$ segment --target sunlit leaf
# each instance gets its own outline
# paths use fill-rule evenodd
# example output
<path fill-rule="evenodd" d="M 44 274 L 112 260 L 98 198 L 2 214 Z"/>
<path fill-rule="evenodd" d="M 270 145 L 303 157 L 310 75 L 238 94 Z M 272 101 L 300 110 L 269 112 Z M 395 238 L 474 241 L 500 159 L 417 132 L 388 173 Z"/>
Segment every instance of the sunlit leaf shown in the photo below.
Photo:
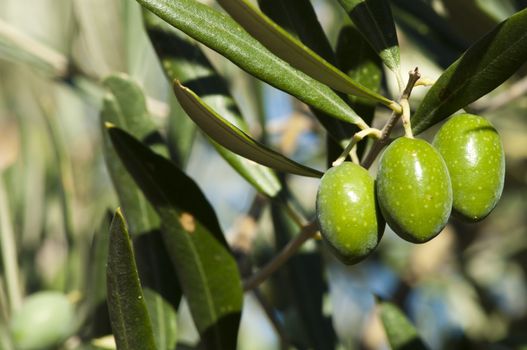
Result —
<path fill-rule="evenodd" d="M 417 134 L 425 130 L 429 127 L 442 120 L 496 88 L 521 67 L 527 60 L 527 9 L 519 12 L 503 22 L 468 49 L 465 54 L 450 66 L 440 77 L 429 91 L 413 116 L 412 121 L 413 131 Z"/>
<path fill-rule="evenodd" d="M 279 153 L 272 150 L 261 144 L 219 115 L 208 106 L 195 94 L 189 89 L 176 82 L 174 86 L 174 90 L 182 106 L 187 113 L 202 130 L 211 138 L 233 152 L 261 164 L 278 170 L 300 175 L 314 177 L 321 177 L 323 173 L 308 167 L 304 166 L 293 161 Z"/>
<path fill-rule="evenodd" d="M 223 78 L 219 76 L 195 42 L 183 33 L 164 22 L 158 17 L 144 9 L 144 20 L 146 28 L 156 51 L 161 60 L 166 73 L 170 80 L 178 80 L 187 85 L 192 87 L 193 91 L 207 104 L 217 111 L 226 119 L 244 132 L 248 133 L 248 125 L 242 117 L 240 110 L 231 96 Z M 241 175 L 259 191 L 271 197 L 277 195 L 280 189 L 280 183 L 272 170 L 254 163 L 229 151 L 213 140 L 212 143 L 222 157 Z M 178 134 L 183 138 L 187 137 L 183 131 Z M 180 113 L 185 114 L 180 108 Z"/>
<path fill-rule="evenodd" d="M 180 285 L 187 300 L 195 324 L 207 349 L 234 349 L 236 342 L 242 304 L 242 289 L 240 277 L 236 262 L 225 240 L 214 210 L 194 181 L 180 170 L 171 162 L 155 153 L 121 129 L 108 124 L 107 131 L 117 152 L 128 170 L 161 217 L 163 237 L 179 279 Z"/>
<path fill-rule="evenodd" d="M 274 86 L 291 94 L 306 103 L 334 117 L 353 124 L 363 124 L 363 122 L 350 107 L 328 87 L 294 68 L 273 54 L 245 31 L 231 18 L 195 0 L 178 0 L 174 1 L 162 0 L 137 0 L 145 7 L 175 27 L 214 50 L 218 52 L 252 75 Z"/>
<path fill-rule="evenodd" d="M 157 293 L 149 288 L 145 288 L 144 291 L 145 302 L 150 316 L 156 344 L 158 350 L 173 350 L 177 341 L 177 325 L 176 312 L 172 306 Z"/>
<path fill-rule="evenodd" d="M 246 0 L 218 0 L 219 4 L 246 30 L 272 52 L 276 55 L 296 68 L 336 90 L 349 94 L 364 96 L 390 106 L 391 101 L 379 94 L 358 83 L 342 72 L 334 66 L 274 22 L 268 17 L 257 9 Z"/>
<path fill-rule="evenodd" d="M 104 85 L 110 90 L 105 96 L 102 109 L 100 115 L 101 123 L 110 122 L 126 130 L 139 139 L 149 144 L 159 143 L 159 135 L 153 122 L 147 112 L 145 98 L 141 89 L 134 81 L 124 74 L 114 74 L 104 79 Z M 114 150 L 112 145 L 105 132 L 103 132 L 104 152 L 106 163 L 124 213 L 128 217 L 130 232 L 133 235 L 149 232 L 159 227 L 159 220 L 158 216 L 127 172 Z"/>
<path fill-rule="evenodd" d="M 117 209 L 110 228 L 110 237 L 107 270 L 107 298 L 110 317 L 113 332 L 117 346 L 121 350 L 156 349 L 152 327 L 143 296 L 130 239 L 121 210 Z"/>
<path fill-rule="evenodd" d="M 378 306 L 381 319 L 383 325 L 389 342 L 393 350 L 426 350 L 428 348 L 419 336 L 415 328 L 398 307 L 390 302 L 378 301 Z"/>

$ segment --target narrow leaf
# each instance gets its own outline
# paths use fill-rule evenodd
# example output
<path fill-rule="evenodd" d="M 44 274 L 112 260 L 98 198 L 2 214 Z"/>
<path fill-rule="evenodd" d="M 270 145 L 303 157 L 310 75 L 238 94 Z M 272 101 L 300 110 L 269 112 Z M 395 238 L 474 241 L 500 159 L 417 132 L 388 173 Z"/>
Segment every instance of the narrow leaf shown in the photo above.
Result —
<path fill-rule="evenodd" d="M 329 62 L 334 65 L 336 61 L 335 55 L 331 46 L 317 17 L 310 0 L 291 0 L 287 1 L 279 0 L 259 0 L 258 3 L 262 11 L 280 26 L 288 31 L 290 35 L 296 37 L 305 45 Z M 327 131 L 329 136 L 335 143 L 342 144 L 347 144 L 352 135 L 358 130 L 357 126 L 343 122 L 311 107 L 312 112 L 318 120 Z M 337 94 L 346 101 L 348 97 L 342 93 Z"/>
<path fill-rule="evenodd" d="M 272 52 L 276 55 L 296 68 L 336 90 L 344 93 L 366 97 L 390 106 L 391 101 L 379 94 L 358 83 L 342 72 L 334 66 L 274 22 L 246 0 L 218 0 L 219 4 L 246 30 Z"/>
<path fill-rule="evenodd" d="M 144 293 L 145 301 L 151 321 L 154 333 L 155 342 L 158 350 L 172 350 L 175 348 L 177 340 L 177 323 L 176 312 L 172 306 L 157 293 L 149 288 L 145 288 Z"/>
<path fill-rule="evenodd" d="M 524 9 L 503 22 L 469 48 L 465 53 L 444 72 L 428 92 L 412 118 L 412 124 L 414 133 L 418 134 L 491 91 L 500 85 L 521 67 L 527 60 L 527 9 Z"/>
<path fill-rule="evenodd" d="M 107 275 L 107 299 L 111 323 L 117 347 L 119 350 L 156 349 L 151 323 L 144 300 L 130 240 L 124 219 L 120 210 L 118 208 L 111 223 Z"/>
<path fill-rule="evenodd" d="M 208 106 L 193 92 L 176 81 L 174 85 L 174 90 L 179 101 L 187 113 L 202 130 L 211 138 L 233 152 L 261 164 L 278 170 L 300 175 L 312 177 L 321 177 L 322 173 L 314 169 L 302 165 L 293 161 L 279 153 L 272 150 L 253 139 L 248 135 L 228 121 L 219 115 Z"/>
<path fill-rule="evenodd" d="M 390 6 L 387 0 L 339 0 L 339 2 L 353 22 L 371 46 L 379 55 L 388 68 L 398 74 L 400 63 L 400 56 L 398 42 L 392 14 Z"/>
<path fill-rule="evenodd" d="M 235 349 L 242 304 L 242 289 L 240 277 L 236 262 L 225 240 L 214 210 L 195 182 L 169 161 L 153 152 L 137 140 L 119 128 L 107 125 L 109 135 L 118 153 L 128 170 L 161 217 L 163 238 L 169 252 L 184 294 L 188 301 L 190 310 L 197 328 L 207 349 L 223 349 L 228 350 Z"/>
<path fill-rule="evenodd" d="M 408 349 L 417 350 L 426 350 L 428 348 L 419 336 L 415 328 L 398 307 L 393 304 L 388 302 L 378 301 L 378 306 L 382 323 L 384 327 L 390 345 L 393 350 L 404 350 Z"/>
<path fill-rule="evenodd" d="M 137 84 L 124 74 L 116 74 L 108 77 L 104 80 L 104 84 L 109 90 L 104 99 L 100 115 L 101 123 L 110 122 L 128 131 L 137 138 L 154 146 L 160 138 L 153 122 L 147 113 L 145 99 L 141 89 Z M 106 164 L 123 210 L 129 219 L 130 234 L 135 235 L 151 231 L 159 227 L 159 217 L 140 191 L 122 164 L 105 132 L 103 132 L 104 152 Z"/>
<path fill-rule="evenodd" d="M 192 87 L 194 92 L 229 121 L 242 130 L 247 133 L 249 128 L 233 98 L 231 97 L 224 79 L 218 75 L 211 64 L 194 41 L 183 33 L 164 22 L 158 17 L 144 9 L 144 20 L 146 28 L 167 75 L 170 80 L 178 80 L 187 85 Z M 216 142 L 211 142 L 221 156 L 243 177 L 260 192 L 272 197 L 280 191 L 280 184 L 278 178 L 271 169 L 255 164 L 247 159 L 237 155 L 226 149 Z"/>
<path fill-rule="evenodd" d="M 292 67 L 287 63 L 274 55 L 245 31 L 231 18 L 195 0 L 137 0 L 145 7 L 172 25 L 198 41 L 218 52 L 252 75 L 268 83 L 277 88 L 287 92 L 304 102 L 336 118 L 354 124 L 364 124 L 360 117 L 340 98 L 328 87 Z"/>

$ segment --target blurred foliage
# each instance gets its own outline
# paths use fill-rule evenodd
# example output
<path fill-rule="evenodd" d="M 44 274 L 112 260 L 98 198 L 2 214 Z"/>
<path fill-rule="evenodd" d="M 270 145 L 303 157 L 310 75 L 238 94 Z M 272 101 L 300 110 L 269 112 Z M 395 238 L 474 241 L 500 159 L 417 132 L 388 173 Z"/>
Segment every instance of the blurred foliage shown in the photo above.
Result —
<path fill-rule="evenodd" d="M 140 6 L 133 0 L 0 0 L 0 217 L 2 233 L 0 243 L 0 349 L 13 349 L 9 336 L 9 320 L 24 298 L 40 290 L 63 291 L 78 309 L 77 331 L 60 349 L 106 349 L 114 347 L 105 300 L 106 296 L 105 267 L 109 224 L 108 215 L 120 205 L 105 164 L 99 115 L 106 92 L 101 80 L 115 72 L 128 74 L 145 92 L 148 112 L 162 139 L 173 137 L 183 112 L 173 98 L 171 88 L 143 26 Z M 389 345 L 372 295 L 389 300 L 406 314 L 431 349 L 525 349 L 527 345 L 527 127 L 527 88 L 525 67 L 496 90 L 474 102 L 467 108 L 488 118 L 502 135 L 507 161 L 505 189 L 497 208 L 484 222 L 468 225 L 453 218 L 442 234 L 425 245 L 414 245 L 401 240 L 388 228 L 375 254 L 359 265 L 347 267 L 336 261 L 320 242 L 308 241 L 296 257 L 254 293 L 246 293 L 238 340 L 238 349 L 385 349 Z M 204 137 L 199 135 L 193 140 L 182 169 L 199 185 L 210 202 L 237 260 L 262 267 L 295 233 L 295 223 L 282 216 L 275 204 L 263 198 L 216 153 Z M 434 79 L 477 39 L 502 20 L 527 6 L 525 0 L 390 0 L 390 5 L 396 22 L 403 73 L 417 66 L 426 78 Z M 325 168 L 325 134 L 304 104 L 256 80 L 210 50 L 203 49 L 208 59 L 226 80 L 229 89 L 248 123 L 251 135 L 299 162 L 320 169 Z M 158 238 L 150 236 L 150 245 L 161 252 L 154 260 L 139 237 L 135 242 L 140 278 L 155 300 L 148 301 L 148 309 L 167 303 L 177 311 L 177 328 L 170 312 L 166 321 L 177 333 L 178 349 L 193 349 L 198 339 L 185 298 L 181 299 L 177 282 L 165 284 L 149 275 L 156 264 L 170 260 Z M 291 208 L 312 218 L 318 180 L 294 176 L 281 178 L 291 195 Z M 312 1 L 320 22 L 334 48 L 343 24 L 350 23 L 337 1 Z M 397 81 L 386 70 L 380 89 L 387 96 L 397 96 Z M 426 89 L 418 86 L 412 96 L 412 106 L 418 106 Z M 374 126 L 386 120 L 385 109 L 377 108 Z M 422 137 L 431 139 L 437 126 L 423 133 Z M 316 304 L 315 310 L 302 307 Z"/>

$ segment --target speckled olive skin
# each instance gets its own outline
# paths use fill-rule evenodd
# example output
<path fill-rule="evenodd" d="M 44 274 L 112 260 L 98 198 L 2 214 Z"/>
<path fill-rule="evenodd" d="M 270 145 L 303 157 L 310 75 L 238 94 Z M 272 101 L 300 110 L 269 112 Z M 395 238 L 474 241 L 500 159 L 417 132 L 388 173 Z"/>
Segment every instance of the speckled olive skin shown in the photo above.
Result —
<path fill-rule="evenodd" d="M 346 264 L 354 264 L 364 259 L 374 250 L 381 238 L 385 227 L 385 223 L 376 204 L 375 191 L 375 181 L 368 171 L 360 166 L 350 162 L 345 162 L 328 170 L 321 179 L 316 201 L 317 211 L 317 216 L 322 235 L 325 240 L 340 260 Z"/>
<path fill-rule="evenodd" d="M 381 158 L 377 178 L 377 192 L 379 203 L 382 213 L 388 224 L 399 236 L 411 242 L 418 243 L 426 242 L 435 237 L 445 226 L 450 216 L 452 205 L 452 188 L 446 164 L 437 150 L 424 140 L 403 137 L 396 140 L 388 146 Z"/>
<path fill-rule="evenodd" d="M 440 129 L 435 138 L 433 143 L 445 160 L 450 174 L 453 191 L 453 209 L 455 214 L 468 221 L 480 221 L 490 213 L 497 203 L 503 190 L 505 170 L 505 160 L 503 148 L 499 135 L 494 127 L 485 119 L 479 116 L 468 114 L 460 114 L 449 119 Z"/>

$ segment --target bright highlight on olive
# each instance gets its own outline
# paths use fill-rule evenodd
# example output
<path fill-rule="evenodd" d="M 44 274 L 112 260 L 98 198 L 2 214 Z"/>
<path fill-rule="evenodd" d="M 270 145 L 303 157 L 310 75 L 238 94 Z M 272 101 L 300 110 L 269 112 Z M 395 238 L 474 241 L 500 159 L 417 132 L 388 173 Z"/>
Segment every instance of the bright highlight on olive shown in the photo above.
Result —
<path fill-rule="evenodd" d="M 325 240 L 340 260 L 347 264 L 354 264 L 368 256 L 376 247 L 384 231 L 385 223 L 376 207 L 375 190 L 374 180 L 367 170 L 358 165 L 349 162 L 345 162 L 339 166 L 329 169 L 322 178 L 318 191 L 316 203 L 317 207 L 317 215 L 322 235 Z"/>
<path fill-rule="evenodd" d="M 445 226 L 451 213 L 452 203 L 452 190 L 447 167 L 440 154 L 430 144 L 423 140 L 402 137 L 396 140 L 386 149 L 381 158 L 377 179 L 377 193 L 382 213 L 388 224 L 399 236 L 411 242 L 422 243 L 434 238 Z"/>
<path fill-rule="evenodd" d="M 449 170 L 453 191 L 453 212 L 468 221 L 479 221 L 486 217 L 496 205 L 501 195 L 504 183 L 505 167 L 505 160 L 503 148 L 499 134 L 489 121 L 479 116 L 468 114 L 461 114 L 453 117 L 446 122 L 437 133 L 433 143 L 444 159 Z"/>

